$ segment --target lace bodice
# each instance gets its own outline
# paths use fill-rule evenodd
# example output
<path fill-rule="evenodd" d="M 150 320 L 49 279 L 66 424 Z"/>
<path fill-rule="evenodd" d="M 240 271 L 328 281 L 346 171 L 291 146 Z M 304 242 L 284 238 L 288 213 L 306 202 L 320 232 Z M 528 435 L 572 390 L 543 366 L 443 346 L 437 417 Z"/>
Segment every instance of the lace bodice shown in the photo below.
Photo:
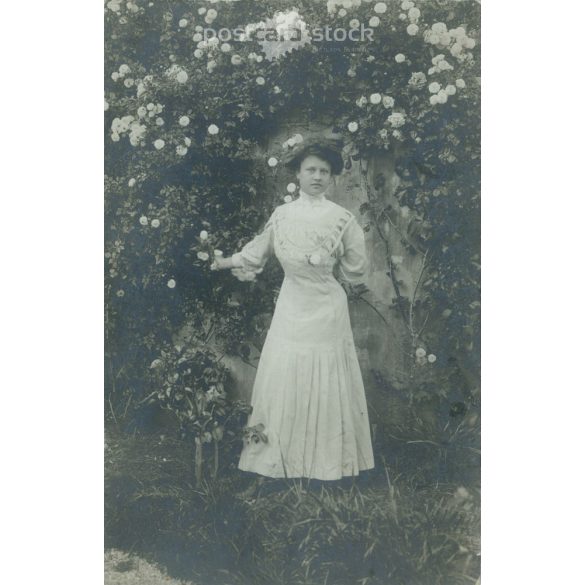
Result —
<path fill-rule="evenodd" d="M 367 268 L 367 262 L 364 233 L 353 214 L 344 208 L 324 198 L 314 202 L 302 193 L 300 198 L 292 202 L 277 207 L 261 232 L 239 252 L 233 255 L 233 263 L 239 267 L 232 272 L 242 280 L 252 280 L 263 268 L 269 256 L 274 253 L 283 267 L 286 277 L 305 280 L 314 278 L 321 281 L 328 276 L 350 283 L 362 280 Z"/>

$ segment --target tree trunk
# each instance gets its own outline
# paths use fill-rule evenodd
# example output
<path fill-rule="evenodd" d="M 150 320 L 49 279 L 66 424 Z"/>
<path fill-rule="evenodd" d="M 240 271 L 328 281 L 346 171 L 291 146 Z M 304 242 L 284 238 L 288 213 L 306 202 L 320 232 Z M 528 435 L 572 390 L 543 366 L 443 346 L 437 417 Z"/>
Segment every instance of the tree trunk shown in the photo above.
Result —
<path fill-rule="evenodd" d="M 202 448 L 203 450 L 201 438 L 197 437 L 195 439 L 195 471 L 196 487 L 199 487 L 201 485 L 202 477 L 203 453 Z"/>

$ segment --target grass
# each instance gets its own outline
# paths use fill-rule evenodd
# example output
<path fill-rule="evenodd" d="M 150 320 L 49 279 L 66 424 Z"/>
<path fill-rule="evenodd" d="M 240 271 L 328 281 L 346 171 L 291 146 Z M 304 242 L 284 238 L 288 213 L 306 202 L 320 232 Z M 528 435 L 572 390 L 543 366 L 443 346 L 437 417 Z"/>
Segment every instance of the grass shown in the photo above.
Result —
<path fill-rule="evenodd" d="M 430 481 L 436 468 L 432 445 L 377 445 L 376 454 L 387 453 L 387 465 L 379 459 L 375 470 L 336 483 L 301 480 L 266 480 L 251 500 L 233 497 L 251 484 L 253 476 L 237 471 L 234 463 L 225 465 L 219 479 L 193 487 L 193 455 L 189 446 L 165 436 L 139 435 L 129 437 L 108 432 L 106 455 L 106 547 L 133 552 L 165 567 L 171 578 L 215 585 L 450 585 L 475 584 L 479 577 L 479 488 L 468 483 Z"/>

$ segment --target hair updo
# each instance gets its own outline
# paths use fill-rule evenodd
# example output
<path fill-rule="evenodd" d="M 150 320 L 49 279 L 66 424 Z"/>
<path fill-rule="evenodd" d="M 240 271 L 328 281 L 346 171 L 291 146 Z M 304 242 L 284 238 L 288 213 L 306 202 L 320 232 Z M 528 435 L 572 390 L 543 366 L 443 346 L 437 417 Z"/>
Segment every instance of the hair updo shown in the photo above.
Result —
<path fill-rule="evenodd" d="M 292 158 L 284 165 L 297 173 L 300 169 L 302 163 L 308 156 L 315 156 L 329 163 L 332 175 L 338 175 L 342 172 L 344 165 L 343 159 L 339 151 L 336 147 L 319 142 L 305 145 L 297 152 L 292 154 Z"/>

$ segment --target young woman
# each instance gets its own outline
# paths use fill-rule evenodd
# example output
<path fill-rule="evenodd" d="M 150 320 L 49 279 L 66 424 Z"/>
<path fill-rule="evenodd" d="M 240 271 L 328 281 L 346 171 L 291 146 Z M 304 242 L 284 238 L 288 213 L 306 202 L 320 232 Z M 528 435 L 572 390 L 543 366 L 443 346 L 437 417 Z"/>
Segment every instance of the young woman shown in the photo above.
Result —
<path fill-rule="evenodd" d="M 213 269 L 229 269 L 242 280 L 250 280 L 261 272 L 269 256 L 274 253 L 284 269 L 285 275 L 259 362 L 251 400 L 253 409 L 247 425 L 262 430 L 264 440 L 245 442 L 238 468 L 269 477 L 308 478 L 336 480 L 374 467 L 368 415 L 364 388 L 351 328 L 346 294 L 339 281 L 354 283 L 361 281 L 367 268 L 364 234 L 352 213 L 325 197 L 333 176 L 342 172 L 343 161 L 339 152 L 323 144 L 314 144 L 303 148 L 287 165 L 296 171 L 301 194 L 296 200 L 276 207 L 261 233 L 230 258 L 216 258 Z"/>

